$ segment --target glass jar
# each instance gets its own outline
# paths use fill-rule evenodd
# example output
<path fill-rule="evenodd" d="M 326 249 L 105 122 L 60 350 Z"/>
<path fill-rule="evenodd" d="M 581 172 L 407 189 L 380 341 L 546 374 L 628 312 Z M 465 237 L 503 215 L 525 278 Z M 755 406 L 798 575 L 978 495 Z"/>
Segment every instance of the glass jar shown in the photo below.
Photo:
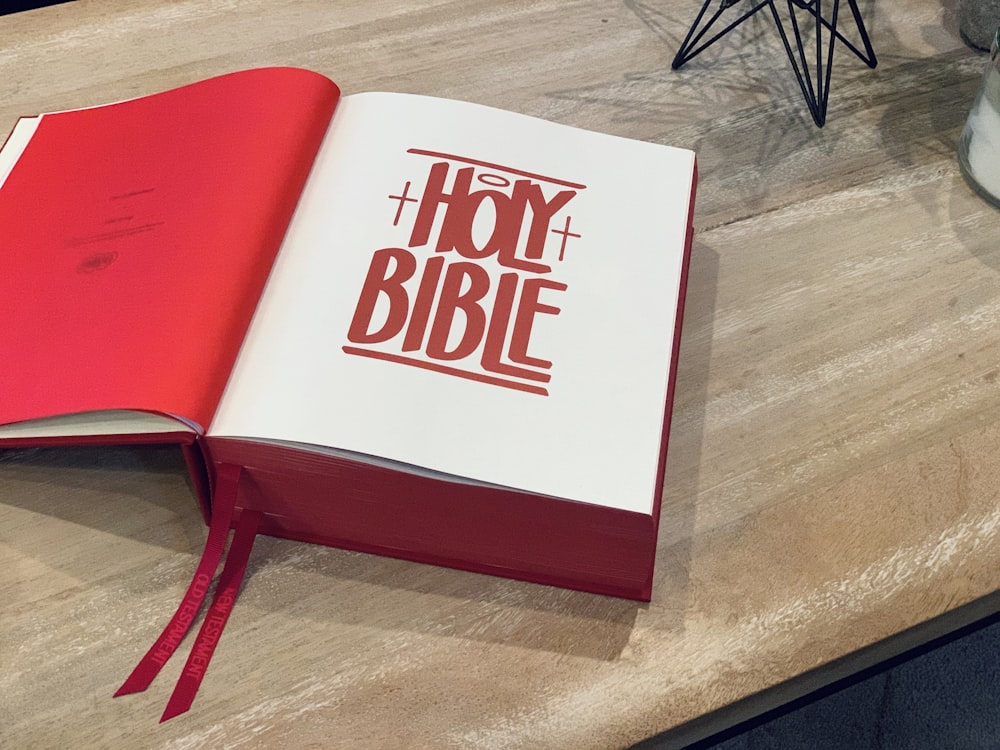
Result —
<path fill-rule="evenodd" d="M 1000 207 L 1000 48 L 1000 29 L 998 29 L 993 41 L 989 60 L 979 92 L 974 102 L 958 144 L 958 160 L 962 172 L 971 186 L 990 203 Z"/>

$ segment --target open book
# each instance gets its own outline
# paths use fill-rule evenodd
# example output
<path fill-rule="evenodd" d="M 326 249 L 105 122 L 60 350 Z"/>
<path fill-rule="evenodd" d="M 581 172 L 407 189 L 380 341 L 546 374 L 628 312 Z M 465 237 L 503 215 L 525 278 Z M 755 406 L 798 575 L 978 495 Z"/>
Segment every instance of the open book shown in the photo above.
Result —
<path fill-rule="evenodd" d="M 256 512 L 258 532 L 625 597 L 649 599 L 696 180 L 695 156 L 689 151 L 588 132 L 482 106 L 409 95 L 371 93 L 343 96 L 328 78 L 297 68 L 268 68 L 230 74 L 155 95 L 104 106 L 20 119 L 0 154 L 0 293 L 6 313 L 0 331 L 0 447 L 67 443 L 174 442 L 188 446 L 193 472 L 204 471 L 218 493 L 220 467 L 236 465 L 233 517 Z"/>

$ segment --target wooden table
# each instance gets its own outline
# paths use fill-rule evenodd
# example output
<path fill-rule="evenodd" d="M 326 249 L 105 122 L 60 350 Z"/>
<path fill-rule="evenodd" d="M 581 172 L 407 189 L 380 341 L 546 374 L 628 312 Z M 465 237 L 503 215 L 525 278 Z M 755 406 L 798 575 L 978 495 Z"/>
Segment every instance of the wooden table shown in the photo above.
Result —
<path fill-rule="evenodd" d="M 156 723 L 183 660 L 176 659 L 147 693 L 112 700 L 111 694 L 163 626 L 191 576 L 206 534 L 177 451 L 167 448 L 39 450 L 0 452 L 0 747 L 615 748 L 667 731 L 664 742 L 680 745 L 993 608 L 1000 572 L 1000 213 L 975 196 L 959 176 L 954 147 L 986 62 L 959 41 L 956 17 L 937 0 L 862 3 L 881 65 L 873 72 L 846 54 L 837 57 L 828 125 L 813 126 L 769 22 L 762 19 L 676 73 L 668 65 L 698 6 L 697 0 L 496 3 L 492 0 L 330 3 L 325 0 L 82 0 L 0 19 L 0 131 L 7 132 L 19 114 L 105 103 L 252 66 L 289 63 L 327 73 L 347 92 L 384 89 L 468 99 L 584 127 L 698 150 L 701 182 L 654 593 L 647 605 L 266 538 L 255 547 L 247 582 L 192 712 L 165 724 Z"/>

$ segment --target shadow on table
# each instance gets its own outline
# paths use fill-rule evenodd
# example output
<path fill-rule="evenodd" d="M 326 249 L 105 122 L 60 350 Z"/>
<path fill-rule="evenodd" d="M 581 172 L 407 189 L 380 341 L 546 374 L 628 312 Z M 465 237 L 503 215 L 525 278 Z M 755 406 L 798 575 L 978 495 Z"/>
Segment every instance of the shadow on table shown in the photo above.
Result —
<path fill-rule="evenodd" d="M 701 457 L 704 434 L 720 258 L 716 252 L 696 239 L 693 244 L 682 338 L 678 364 L 675 398 L 660 520 L 660 532 L 652 602 L 658 613 L 652 626 L 678 633 L 683 632 L 689 597 L 689 574 L 696 517 Z"/>
<path fill-rule="evenodd" d="M 256 539 L 237 610 L 244 605 L 275 614 L 300 609 L 304 597 L 328 597 L 330 607 L 314 607 L 311 619 L 485 642 L 495 642 L 598 660 L 617 660 L 627 644 L 642 603 L 264 536 Z M 194 574 L 207 534 L 179 449 L 172 446 L 137 446 L 129 447 L 74 447 L 0 451 L 0 504 L 168 550 L 178 550 L 190 557 L 189 574 Z M 64 549 L 22 549 L 23 553 L 82 582 L 94 577 L 92 550 L 81 550 L 81 555 L 67 555 Z M 14 533 L 3 535 L 4 543 L 17 549 L 18 541 Z M 172 612 L 161 612 L 164 625 Z M 161 585 L 177 586 L 173 577 Z"/>
<path fill-rule="evenodd" d="M 181 525 L 183 535 L 180 550 L 200 554 L 207 532 L 181 451 L 176 445 L 145 445 L 141 446 L 74 446 L 22 449 L 0 449 L 0 503 L 166 549 L 178 549 L 177 528 L 154 519 L 143 524 L 135 519 L 151 510 L 156 518 L 169 516 Z M 45 550 L 33 550 L 33 554 L 43 555 Z M 9 541 L 16 546 L 16 538 Z"/>

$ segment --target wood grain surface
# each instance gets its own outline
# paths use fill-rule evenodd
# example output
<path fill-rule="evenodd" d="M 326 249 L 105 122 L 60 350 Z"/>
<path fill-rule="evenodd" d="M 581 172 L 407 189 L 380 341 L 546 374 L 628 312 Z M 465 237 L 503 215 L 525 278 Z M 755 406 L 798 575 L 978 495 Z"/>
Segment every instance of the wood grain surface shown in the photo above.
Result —
<path fill-rule="evenodd" d="M 0 132 L 7 133 L 18 116 L 139 96 L 241 68 L 275 64 L 305 66 L 334 78 L 345 92 L 390 89 L 471 100 L 609 133 L 696 149 L 702 172 L 653 599 L 647 605 L 267 538 L 255 546 L 245 587 L 192 711 L 163 725 L 156 724 L 183 659 L 176 658 L 147 692 L 113 700 L 111 695 L 163 626 L 191 577 L 206 534 L 178 452 L 169 448 L 54 449 L 0 452 L 0 748 L 619 748 L 708 716 L 725 723 L 726 707 L 1000 589 L 1000 213 L 975 196 L 959 175 L 954 148 L 986 61 L 959 40 L 954 0 L 860 0 L 880 62 L 874 72 L 838 48 L 827 127 L 813 126 L 769 20 L 754 21 L 678 72 L 669 64 L 699 4 L 696 0 L 331 2 L 324 0 L 80 0 L 0 18 Z"/>

